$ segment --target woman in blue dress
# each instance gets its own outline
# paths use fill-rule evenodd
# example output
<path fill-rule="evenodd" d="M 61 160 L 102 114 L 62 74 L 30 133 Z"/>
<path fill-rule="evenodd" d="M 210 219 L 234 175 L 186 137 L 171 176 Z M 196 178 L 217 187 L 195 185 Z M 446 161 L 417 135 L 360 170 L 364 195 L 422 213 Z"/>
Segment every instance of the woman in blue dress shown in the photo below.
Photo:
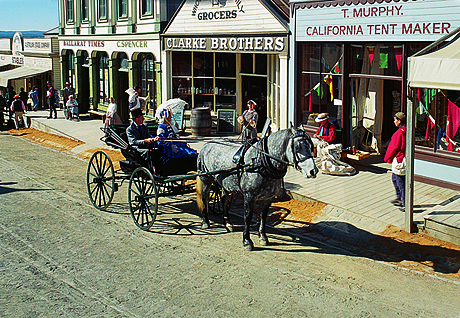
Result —
<path fill-rule="evenodd" d="M 157 129 L 157 136 L 161 138 L 157 143 L 159 148 L 163 150 L 163 154 L 167 159 L 172 158 L 178 158 L 197 157 L 197 152 L 193 149 L 188 146 L 185 142 L 177 141 L 178 137 L 177 134 L 178 130 L 176 126 L 171 123 L 171 112 L 167 109 L 161 113 L 160 123 Z"/>

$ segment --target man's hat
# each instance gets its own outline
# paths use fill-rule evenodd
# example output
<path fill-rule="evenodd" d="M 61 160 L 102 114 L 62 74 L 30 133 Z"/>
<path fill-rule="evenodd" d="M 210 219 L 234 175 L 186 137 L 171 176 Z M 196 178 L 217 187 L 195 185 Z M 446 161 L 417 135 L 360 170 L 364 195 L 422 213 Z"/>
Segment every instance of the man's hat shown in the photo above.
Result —
<path fill-rule="evenodd" d="M 51 85 L 53 83 L 50 81 L 46 81 L 48 82 L 46 83 Z"/>
<path fill-rule="evenodd" d="M 402 121 L 405 121 L 406 119 L 406 117 L 404 113 L 402 112 L 398 112 L 393 116 L 396 118 Z"/>
<path fill-rule="evenodd" d="M 320 122 L 329 118 L 329 117 L 328 113 L 320 113 L 315 120 L 315 122 Z"/>
<path fill-rule="evenodd" d="M 141 109 L 140 108 L 136 108 L 138 109 L 133 109 L 135 110 L 131 111 L 131 118 L 134 119 L 139 117 L 143 115 L 143 113 Z"/>
<path fill-rule="evenodd" d="M 17 95 L 16 94 L 13 98 L 17 99 L 21 98 Z"/>

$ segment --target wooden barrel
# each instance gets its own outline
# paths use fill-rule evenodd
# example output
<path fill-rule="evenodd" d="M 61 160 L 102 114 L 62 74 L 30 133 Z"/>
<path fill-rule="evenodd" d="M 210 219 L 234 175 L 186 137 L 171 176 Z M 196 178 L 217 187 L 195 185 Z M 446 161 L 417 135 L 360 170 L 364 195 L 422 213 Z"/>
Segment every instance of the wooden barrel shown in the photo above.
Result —
<path fill-rule="evenodd" d="M 209 108 L 203 108 L 196 108 L 192 109 L 190 121 L 191 125 L 191 131 L 193 136 L 206 136 L 210 135 L 211 131 L 212 124 L 211 111 Z"/>

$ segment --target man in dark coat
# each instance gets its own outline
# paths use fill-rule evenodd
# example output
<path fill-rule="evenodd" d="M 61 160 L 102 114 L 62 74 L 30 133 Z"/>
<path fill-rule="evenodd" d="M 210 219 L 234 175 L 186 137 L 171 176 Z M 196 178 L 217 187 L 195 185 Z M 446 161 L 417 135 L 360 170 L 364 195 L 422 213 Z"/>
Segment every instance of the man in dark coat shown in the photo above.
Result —
<path fill-rule="evenodd" d="M 137 108 L 131 112 L 132 124 L 126 129 L 126 133 L 128 138 L 128 142 L 132 147 L 136 149 L 143 161 L 143 164 L 148 166 L 149 170 L 153 168 L 152 154 L 153 148 L 153 143 L 159 140 L 159 137 L 152 137 L 147 126 L 143 124 L 144 118 L 141 108 Z"/>

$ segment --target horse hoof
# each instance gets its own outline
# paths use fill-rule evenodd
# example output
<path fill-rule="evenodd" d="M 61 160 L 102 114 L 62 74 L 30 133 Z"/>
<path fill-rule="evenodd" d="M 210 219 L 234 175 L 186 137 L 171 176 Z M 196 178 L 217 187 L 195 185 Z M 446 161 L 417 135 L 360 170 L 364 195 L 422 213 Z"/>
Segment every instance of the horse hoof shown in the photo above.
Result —
<path fill-rule="evenodd" d="M 226 223 L 225 225 L 225 229 L 226 228 L 228 232 L 233 232 L 233 224 L 229 223 Z"/>
<path fill-rule="evenodd" d="M 201 224 L 201 228 L 204 229 L 208 229 L 210 227 L 209 223 L 203 221 Z"/>
<path fill-rule="evenodd" d="M 254 247 L 252 241 L 250 240 L 246 240 L 243 242 L 243 246 L 244 246 L 246 250 L 251 251 L 252 251 Z"/>
<path fill-rule="evenodd" d="M 269 244 L 269 242 L 267 238 L 263 239 L 262 237 L 259 241 L 261 246 L 268 246 Z"/>

